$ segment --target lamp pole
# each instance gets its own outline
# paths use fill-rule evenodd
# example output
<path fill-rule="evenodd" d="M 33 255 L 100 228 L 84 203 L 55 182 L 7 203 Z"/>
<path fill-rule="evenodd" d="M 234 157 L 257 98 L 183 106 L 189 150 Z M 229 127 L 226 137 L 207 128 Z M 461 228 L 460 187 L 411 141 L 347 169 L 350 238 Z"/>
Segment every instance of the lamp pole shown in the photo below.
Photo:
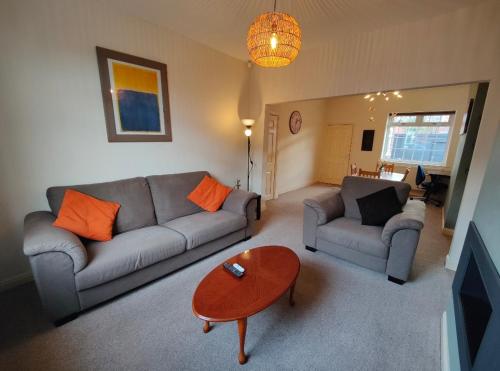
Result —
<path fill-rule="evenodd" d="M 241 119 L 242 122 L 245 127 L 244 133 L 247 138 L 247 191 L 251 190 L 250 189 L 250 173 L 253 167 L 253 162 L 251 158 L 251 144 L 252 126 L 255 122 L 255 120 L 251 119 Z"/>
<path fill-rule="evenodd" d="M 247 136 L 247 191 L 249 191 L 250 170 L 250 149 L 251 145 L 250 140 L 250 136 Z"/>

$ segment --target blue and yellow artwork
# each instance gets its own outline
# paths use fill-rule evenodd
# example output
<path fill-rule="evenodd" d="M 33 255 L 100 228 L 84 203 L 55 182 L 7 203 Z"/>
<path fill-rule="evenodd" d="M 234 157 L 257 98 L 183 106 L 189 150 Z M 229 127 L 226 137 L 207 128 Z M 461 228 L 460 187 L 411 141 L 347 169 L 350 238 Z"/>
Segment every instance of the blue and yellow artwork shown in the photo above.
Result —
<path fill-rule="evenodd" d="M 124 133 L 131 132 L 158 133 L 162 132 L 161 111 L 160 107 L 159 86 L 159 74 L 154 70 L 135 65 L 122 63 L 115 61 L 111 61 L 112 73 L 112 87 L 115 94 L 115 110 L 117 122 L 117 131 Z"/>
<path fill-rule="evenodd" d="M 167 71 L 167 64 L 143 58 L 96 46 L 97 61 L 99 73 L 108 142 L 171 142 L 172 138 Z"/>

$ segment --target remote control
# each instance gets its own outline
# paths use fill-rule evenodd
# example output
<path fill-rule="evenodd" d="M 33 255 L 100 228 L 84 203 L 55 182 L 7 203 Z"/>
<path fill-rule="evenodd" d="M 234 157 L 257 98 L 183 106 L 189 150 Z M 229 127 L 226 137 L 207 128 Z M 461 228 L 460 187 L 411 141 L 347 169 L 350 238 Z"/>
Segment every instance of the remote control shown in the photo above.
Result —
<path fill-rule="evenodd" d="M 237 269 L 232 265 L 226 262 L 223 265 L 224 268 L 238 278 L 240 278 L 242 277 L 244 273 Z"/>
<path fill-rule="evenodd" d="M 237 269 L 242 272 L 245 272 L 245 270 L 242 266 L 237 263 L 233 263 L 233 266 Z"/>

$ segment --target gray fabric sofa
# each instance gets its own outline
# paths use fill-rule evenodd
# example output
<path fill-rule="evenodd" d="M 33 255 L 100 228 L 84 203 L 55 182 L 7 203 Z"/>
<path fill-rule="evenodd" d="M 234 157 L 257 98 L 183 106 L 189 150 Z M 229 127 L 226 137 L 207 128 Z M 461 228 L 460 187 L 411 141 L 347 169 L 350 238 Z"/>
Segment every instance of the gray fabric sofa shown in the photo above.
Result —
<path fill-rule="evenodd" d="M 28 214 L 25 219 L 24 242 L 24 252 L 29 258 L 33 274 L 43 306 L 50 319 L 58 324 L 75 317 L 79 312 L 158 278 L 240 241 L 251 238 L 257 216 L 258 196 L 254 193 L 238 190 L 232 191 L 219 211 L 212 213 L 206 212 L 185 198 L 208 173 L 203 171 L 179 174 L 141 177 L 104 183 L 61 187 L 51 187 L 46 191 L 51 211 L 39 211 Z M 117 202 L 121 204 L 115 223 L 113 239 L 105 243 L 81 239 L 69 231 L 52 226 L 61 205 L 64 193 L 68 187 L 98 198 Z"/>
<path fill-rule="evenodd" d="M 425 211 L 425 204 L 420 201 L 408 201 L 410 186 L 406 183 L 352 176 L 344 177 L 341 189 L 335 189 L 313 198 L 304 200 L 303 242 L 308 250 L 313 251 L 319 250 L 373 270 L 386 273 L 391 281 L 401 284 L 408 280 L 419 239 L 420 232 L 424 225 Z M 383 227 L 362 225 L 361 218 L 356 199 L 381 190 L 394 185 L 400 202 L 404 205 L 403 212 L 392 217 Z"/>

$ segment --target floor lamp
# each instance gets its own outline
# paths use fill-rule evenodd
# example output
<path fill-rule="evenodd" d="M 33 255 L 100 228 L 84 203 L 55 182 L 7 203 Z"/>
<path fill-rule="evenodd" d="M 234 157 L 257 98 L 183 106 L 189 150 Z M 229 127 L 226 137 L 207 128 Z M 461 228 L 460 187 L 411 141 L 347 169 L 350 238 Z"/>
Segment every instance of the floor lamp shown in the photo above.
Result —
<path fill-rule="evenodd" d="M 242 123 L 245 127 L 244 133 L 247 138 L 247 191 L 251 190 L 250 189 L 250 174 L 252 170 L 253 166 L 253 162 L 251 156 L 251 143 L 252 127 L 255 122 L 255 120 L 251 119 L 242 119 L 241 121 Z"/>

